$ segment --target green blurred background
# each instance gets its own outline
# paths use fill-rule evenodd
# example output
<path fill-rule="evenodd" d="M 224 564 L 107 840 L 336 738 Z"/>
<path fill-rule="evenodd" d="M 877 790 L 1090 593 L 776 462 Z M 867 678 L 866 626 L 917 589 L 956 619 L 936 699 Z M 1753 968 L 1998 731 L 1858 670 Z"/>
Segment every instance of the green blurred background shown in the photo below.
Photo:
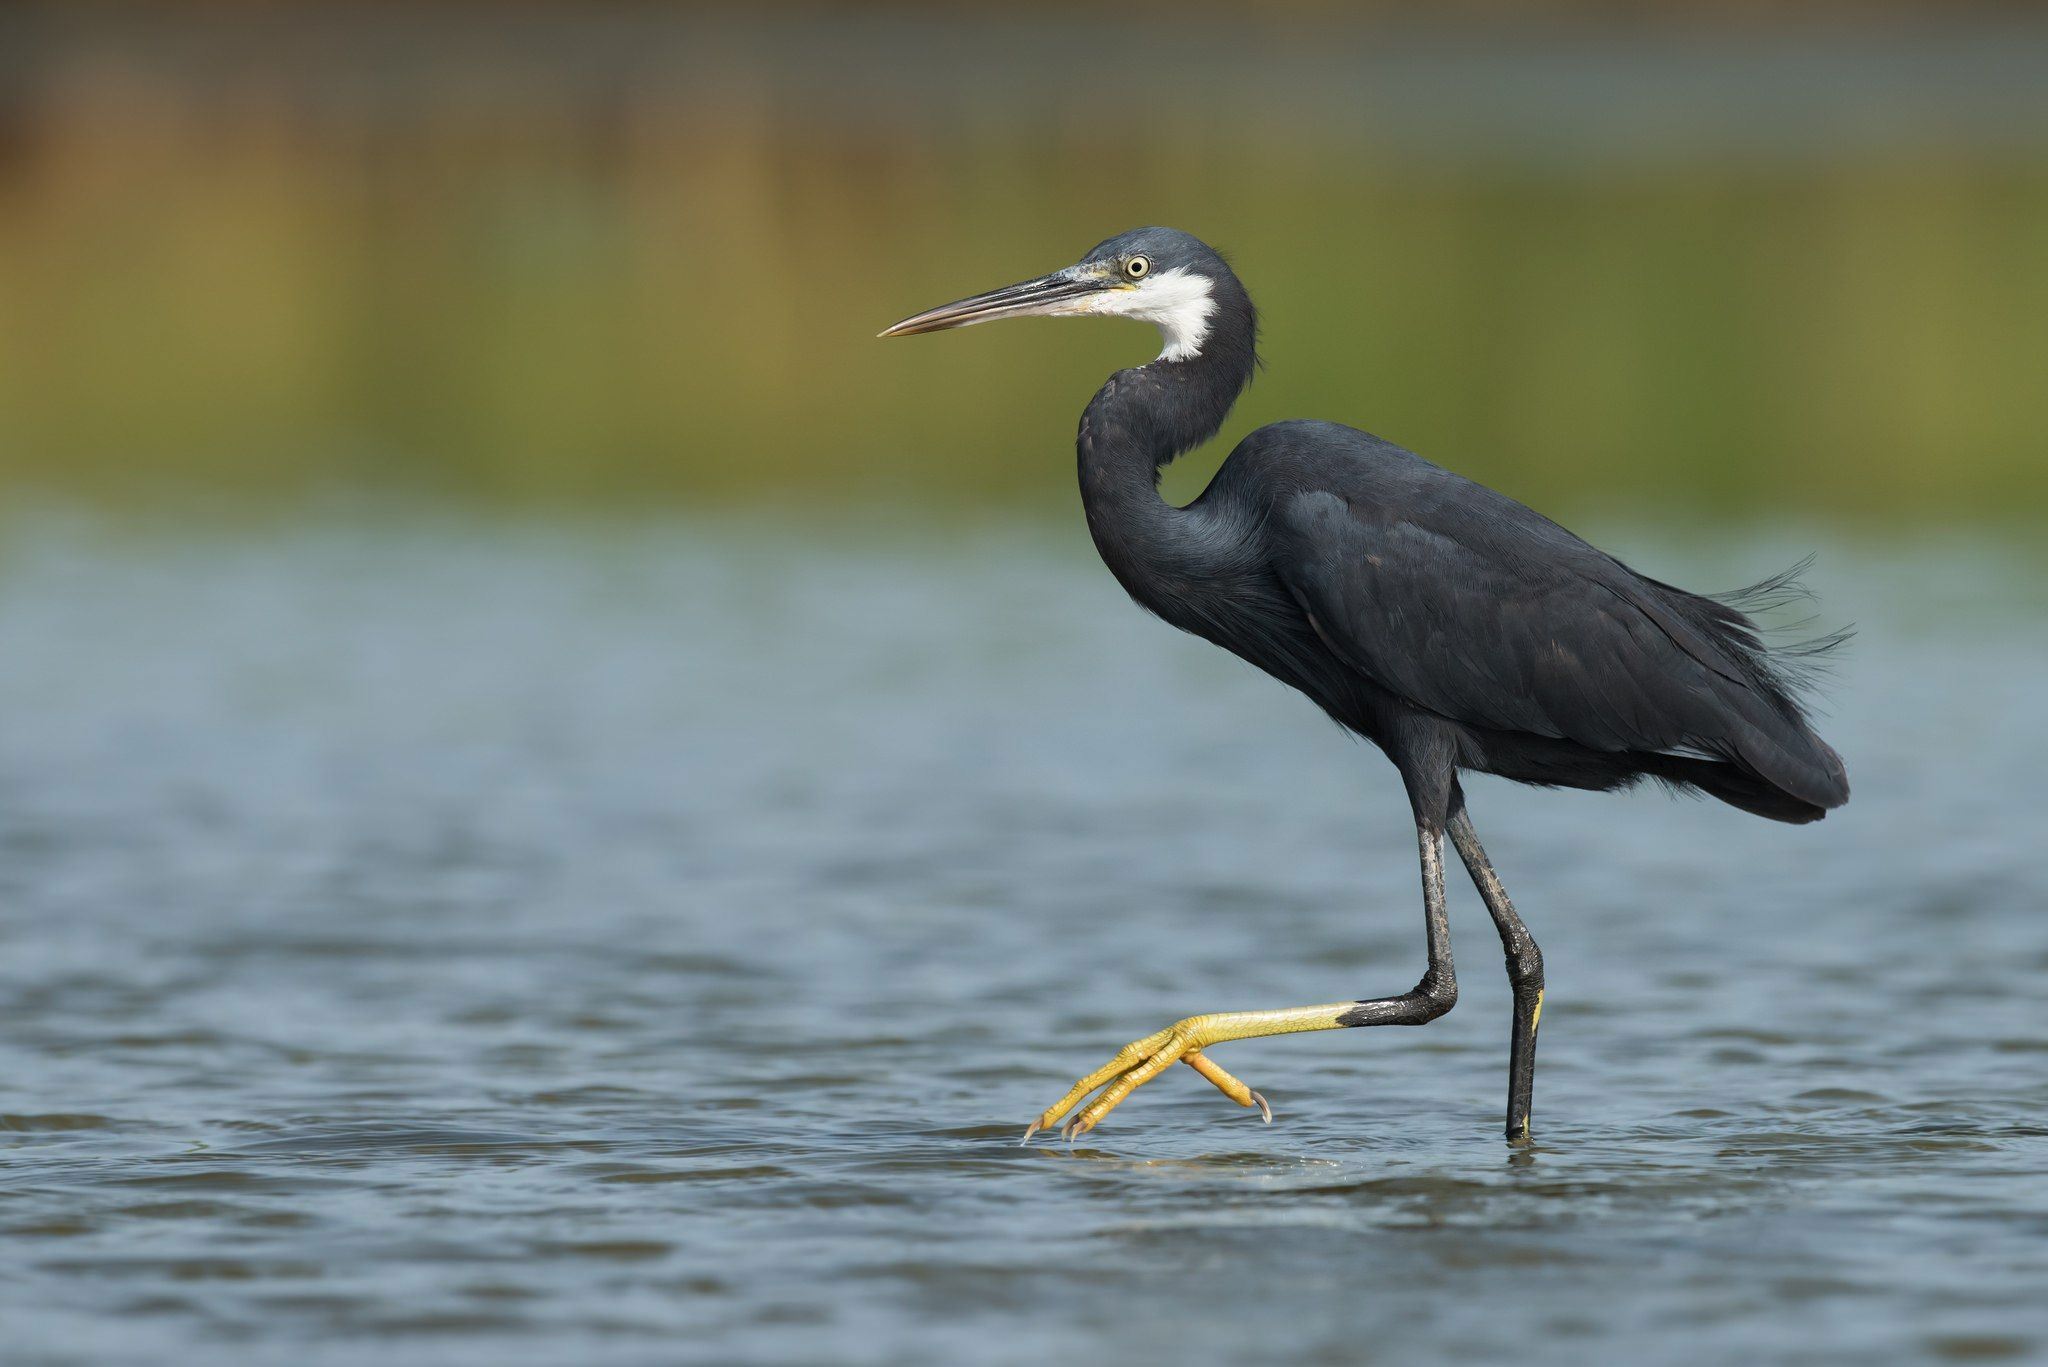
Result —
<path fill-rule="evenodd" d="M 1239 433 L 1282 416 L 1322 416 L 1366 426 L 1546 508 L 1837 519 L 2034 519 L 2048 508 L 2048 21 L 2025 9 L 1515 6 L 1399 8 L 1016 5 L 961 8 L 168 4 L 15 9 L 0 18 L 0 499 L 132 508 L 269 507 L 360 490 L 538 510 L 903 499 L 1050 507 L 1071 496 L 1070 443 L 1077 412 L 1106 371 L 1150 356 L 1154 341 L 1131 325 L 1039 323 L 883 344 L 873 332 L 914 309 L 1065 263 L 1109 233 L 1153 221 L 1188 228 L 1231 253 L 1265 313 L 1267 369 L 1216 448 L 1171 477 L 1187 495 Z"/>

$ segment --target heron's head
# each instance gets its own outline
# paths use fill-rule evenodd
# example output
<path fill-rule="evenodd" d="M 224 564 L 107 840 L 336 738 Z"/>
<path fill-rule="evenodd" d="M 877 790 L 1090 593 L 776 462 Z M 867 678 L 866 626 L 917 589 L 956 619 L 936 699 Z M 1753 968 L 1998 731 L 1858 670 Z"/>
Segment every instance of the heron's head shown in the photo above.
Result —
<path fill-rule="evenodd" d="M 1193 236 L 1167 227 L 1133 229 L 1101 243 L 1074 265 L 1028 281 L 965 298 L 906 318 L 879 334 L 884 337 L 932 332 L 1005 318 L 1032 316 L 1119 316 L 1150 322 L 1158 326 L 1166 343 L 1160 359 L 1179 362 L 1199 356 L 1224 314 L 1239 324 L 1249 344 L 1252 324 L 1250 304 L 1233 272 L 1218 253 Z"/>

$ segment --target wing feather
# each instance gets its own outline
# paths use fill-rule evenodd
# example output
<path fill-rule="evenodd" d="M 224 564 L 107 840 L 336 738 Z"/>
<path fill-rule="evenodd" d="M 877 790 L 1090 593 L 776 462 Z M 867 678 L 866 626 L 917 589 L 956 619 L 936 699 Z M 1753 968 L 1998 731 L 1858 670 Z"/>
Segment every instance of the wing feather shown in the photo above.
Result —
<path fill-rule="evenodd" d="M 1747 761 L 1767 774 L 1810 761 L 1811 740 L 1791 703 L 1737 653 L 1663 598 L 1660 586 L 1514 501 L 1429 466 L 1436 479 L 1411 481 L 1390 498 L 1307 490 L 1281 500 L 1272 518 L 1279 573 L 1332 649 L 1353 668 L 1416 706 L 1468 725 L 1569 740 L 1596 750 L 1706 754 Z"/>

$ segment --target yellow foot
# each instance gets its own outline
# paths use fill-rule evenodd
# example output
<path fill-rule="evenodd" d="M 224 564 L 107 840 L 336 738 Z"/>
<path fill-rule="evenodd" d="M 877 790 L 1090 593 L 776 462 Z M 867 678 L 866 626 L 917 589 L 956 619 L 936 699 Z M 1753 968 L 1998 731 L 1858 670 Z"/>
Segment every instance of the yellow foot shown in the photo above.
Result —
<path fill-rule="evenodd" d="M 1257 1107 L 1269 1124 L 1272 1112 L 1265 1099 L 1205 1056 L 1204 1048 L 1230 1040 L 1340 1028 L 1347 1023 L 1358 1003 L 1347 1002 L 1307 1007 L 1209 1014 L 1187 1018 L 1124 1047 L 1103 1067 L 1085 1077 L 1026 1129 L 1022 1143 L 1041 1129 L 1054 1127 L 1083 1099 L 1100 1088 L 1102 1093 L 1068 1122 L 1063 1132 L 1070 1141 L 1089 1131 L 1137 1088 L 1182 1060 L 1243 1107 Z"/>
<path fill-rule="evenodd" d="M 1178 1061 L 1184 1062 L 1241 1106 L 1259 1109 L 1265 1123 L 1271 1123 L 1272 1111 L 1265 1098 L 1203 1054 L 1192 1027 L 1199 1018 L 1191 1018 L 1124 1047 L 1107 1065 L 1077 1082 L 1068 1094 L 1028 1126 L 1019 1144 L 1027 1143 L 1037 1131 L 1056 1125 L 1077 1103 L 1100 1087 L 1103 1094 L 1069 1121 L 1061 1133 L 1071 1142 L 1094 1126 L 1137 1087 Z"/>
<path fill-rule="evenodd" d="M 1263 1095 L 1247 1086 L 1200 1051 L 1196 1050 L 1183 1055 L 1180 1060 L 1208 1080 L 1233 1101 L 1248 1108 L 1255 1106 L 1260 1111 L 1263 1123 L 1270 1124 L 1272 1120 L 1272 1109 Z"/>

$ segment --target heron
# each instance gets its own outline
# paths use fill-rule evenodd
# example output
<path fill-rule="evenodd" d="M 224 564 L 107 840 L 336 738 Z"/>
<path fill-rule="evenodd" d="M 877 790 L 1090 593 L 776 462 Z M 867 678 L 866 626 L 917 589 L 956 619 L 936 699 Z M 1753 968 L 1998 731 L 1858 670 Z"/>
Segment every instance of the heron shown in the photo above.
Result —
<path fill-rule="evenodd" d="M 1257 368 L 1258 315 L 1242 282 L 1218 252 L 1185 231 L 1148 226 L 1107 239 L 1070 267 L 912 315 L 879 334 L 900 337 L 1025 316 L 1132 318 L 1156 324 L 1165 345 L 1154 361 L 1113 373 L 1082 412 L 1076 446 L 1085 520 L 1103 561 L 1132 599 L 1166 622 L 1225 649 L 1308 697 L 1341 727 L 1377 745 L 1399 773 L 1412 814 L 1420 862 L 1426 971 L 1408 992 L 1308 1006 L 1195 1014 L 1126 1045 L 1031 1122 L 1020 1142 L 1056 1125 L 1070 1142 L 1093 1129 L 1137 1088 L 1180 1062 L 1271 1123 L 1267 1100 L 1208 1057 L 1212 1046 L 1249 1038 L 1356 1027 L 1428 1024 L 1454 1008 L 1458 994 L 1446 904 L 1443 840 L 1448 837 L 1489 913 L 1503 948 L 1512 1001 L 1505 1135 L 1529 1143 L 1537 1036 L 1544 1003 L 1544 959 L 1480 843 L 1460 780 L 1472 772 L 1548 788 L 1617 791 L 1647 779 L 1783 823 L 1811 823 L 1849 798 L 1845 764 L 1809 723 L 1804 694 L 1812 657 L 1839 643 L 1840 634 L 1797 645 L 1769 641 L 1750 614 L 1791 580 L 1781 575 L 1734 594 L 1698 595 L 1644 575 L 1519 502 L 1362 430 L 1325 421 L 1278 421 L 1244 437 L 1197 499 L 1177 507 L 1158 488 L 1163 467 L 1216 434 Z"/>

